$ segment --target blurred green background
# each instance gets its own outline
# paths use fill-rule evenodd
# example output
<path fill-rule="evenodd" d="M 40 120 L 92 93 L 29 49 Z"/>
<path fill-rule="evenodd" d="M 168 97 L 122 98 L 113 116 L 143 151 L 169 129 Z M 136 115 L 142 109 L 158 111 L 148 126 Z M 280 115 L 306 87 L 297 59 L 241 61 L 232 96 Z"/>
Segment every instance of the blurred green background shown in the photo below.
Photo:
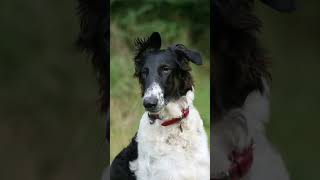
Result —
<path fill-rule="evenodd" d="M 79 30 L 79 22 L 76 13 L 76 0 L 61 1 L 49 0 L 34 0 L 30 1 L 10 0 L 0 0 L 0 7 L 0 147 L 0 180 L 87 180 L 100 179 L 103 169 L 106 164 L 105 129 L 105 118 L 99 115 L 97 102 L 98 92 L 97 85 L 89 58 L 84 54 L 79 53 L 75 48 L 74 44 Z"/>
<path fill-rule="evenodd" d="M 297 4 L 297 11 L 291 14 L 282 14 L 274 11 L 258 2 L 257 5 L 257 12 L 264 24 L 261 35 L 263 45 L 266 47 L 272 60 L 271 71 L 272 75 L 271 94 L 271 120 L 267 128 L 268 135 L 282 155 L 285 161 L 293 180 L 319 180 L 320 176 L 319 172 L 320 152 L 319 130 L 320 122 L 320 107 L 319 103 L 320 97 L 320 47 L 319 43 L 320 37 L 320 25 L 319 21 L 320 15 L 319 11 L 320 1 L 315 0 L 303 1 L 296 0 Z"/>
<path fill-rule="evenodd" d="M 199 111 L 204 121 L 204 124 L 208 135 L 210 130 L 210 65 L 209 61 L 210 39 L 210 5 L 210 1 L 202 1 L 160 0 L 116 1 L 111 1 L 111 26 L 110 55 L 111 59 L 110 64 L 110 123 L 111 127 L 110 138 L 110 157 L 111 161 L 122 149 L 128 145 L 130 140 L 137 131 L 140 120 L 143 113 L 143 108 L 140 89 L 138 80 L 133 77 L 134 72 L 133 53 L 133 43 L 136 37 L 146 37 L 156 31 L 160 32 L 162 39 L 162 49 L 173 43 L 181 43 L 190 48 L 197 50 L 202 54 L 204 65 L 200 66 L 192 65 L 192 72 L 195 83 L 195 106 Z"/>

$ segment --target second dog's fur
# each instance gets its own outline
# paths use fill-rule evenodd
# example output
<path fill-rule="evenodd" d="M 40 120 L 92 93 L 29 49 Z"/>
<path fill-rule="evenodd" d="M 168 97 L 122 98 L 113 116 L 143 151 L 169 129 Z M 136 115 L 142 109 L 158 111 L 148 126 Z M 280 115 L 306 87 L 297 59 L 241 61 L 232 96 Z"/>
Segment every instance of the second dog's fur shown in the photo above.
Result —
<path fill-rule="evenodd" d="M 280 155 L 272 146 L 269 142 L 266 136 L 264 127 L 269 117 L 269 87 L 270 75 L 267 67 L 269 63 L 265 53 L 261 47 L 257 38 L 257 33 L 261 27 L 261 21 L 253 14 L 254 0 L 215 0 L 212 5 L 213 15 L 213 42 L 212 46 L 213 56 L 213 104 L 212 109 L 214 114 L 211 143 L 212 148 L 211 153 L 212 153 L 211 178 L 216 180 L 226 178 L 248 180 L 288 180 L 289 176 L 282 159 Z M 279 10 L 289 10 L 292 5 L 290 2 L 284 2 L 264 0 L 265 3 Z M 234 153 L 241 154 L 239 159 L 234 159 Z"/>

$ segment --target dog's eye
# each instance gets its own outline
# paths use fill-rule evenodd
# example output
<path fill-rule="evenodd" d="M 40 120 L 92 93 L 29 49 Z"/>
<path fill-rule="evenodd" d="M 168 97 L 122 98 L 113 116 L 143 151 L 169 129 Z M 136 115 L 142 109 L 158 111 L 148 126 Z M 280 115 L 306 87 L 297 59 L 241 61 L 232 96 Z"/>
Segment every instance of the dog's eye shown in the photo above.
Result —
<path fill-rule="evenodd" d="M 147 76 L 148 74 L 148 69 L 144 68 L 141 72 L 141 76 L 144 80 Z"/>
<path fill-rule="evenodd" d="M 163 72 L 169 72 L 170 70 L 171 69 L 167 66 L 162 66 L 162 68 L 161 68 Z"/>

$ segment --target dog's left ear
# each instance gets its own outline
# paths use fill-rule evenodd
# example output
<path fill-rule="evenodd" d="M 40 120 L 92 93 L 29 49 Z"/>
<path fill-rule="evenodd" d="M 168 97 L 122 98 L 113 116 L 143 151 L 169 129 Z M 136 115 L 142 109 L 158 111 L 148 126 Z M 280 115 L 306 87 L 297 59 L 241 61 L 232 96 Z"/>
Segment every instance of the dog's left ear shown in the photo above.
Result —
<path fill-rule="evenodd" d="M 159 33 L 158 32 L 154 32 L 147 38 L 137 38 L 135 41 L 135 45 L 134 43 L 135 49 L 135 58 L 133 59 L 137 60 L 145 53 L 149 51 L 155 50 L 159 50 L 161 47 L 161 37 Z"/>
<path fill-rule="evenodd" d="M 185 68 L 188 64 L 189 61 L 197 65 L 202 65 L 202 58 L 199 52 L 194 51 L 187 48 L 184 45 L 180 44 L 174 44 L 176 45 L 172 45 L 169 49 L 175 53 L 176 53 L 178 57 L 177 60 L 178 61 L 177 63 L 181 66 L 179 67 Z"/>
<path fill-rule="evenodd" d="M 161 45 L 161 37 L 159 33 L 157 32 L 153 32 L 149 38 L 149 40 L 148 38 L 150 48 L 156 49 L 160 49 Z"/>

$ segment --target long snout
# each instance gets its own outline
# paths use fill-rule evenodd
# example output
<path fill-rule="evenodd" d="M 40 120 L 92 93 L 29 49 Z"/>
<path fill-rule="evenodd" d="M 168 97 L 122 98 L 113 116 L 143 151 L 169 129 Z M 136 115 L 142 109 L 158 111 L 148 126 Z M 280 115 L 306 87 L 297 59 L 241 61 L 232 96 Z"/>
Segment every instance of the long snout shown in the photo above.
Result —
<path fill-rule="evenodd" d="M 146 90 L 144 95 L 143 98 L 143 104 L 145 109 L 150 112 L 156 112 L 160 111 L 163 107 L 164 103 L 164 97 L 163 92 L 160 86 L 156 83 L 152 83 Z"/>

